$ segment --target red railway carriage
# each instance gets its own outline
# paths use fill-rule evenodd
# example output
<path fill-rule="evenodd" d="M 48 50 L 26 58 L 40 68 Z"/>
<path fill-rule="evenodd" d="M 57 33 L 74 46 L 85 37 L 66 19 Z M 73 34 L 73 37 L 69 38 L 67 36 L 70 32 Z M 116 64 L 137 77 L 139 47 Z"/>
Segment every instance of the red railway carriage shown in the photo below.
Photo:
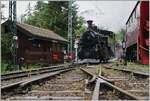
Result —
<path fill-rule="evenodd" d="M 149 62 L 149 1 L 138 1 L 129 17 L 126 23 L 126 44 L 127 46 L 126 51 L 127 59 L 130 60 L 135 60 L 139 61 L 143 64 L 148 64 Z"/>

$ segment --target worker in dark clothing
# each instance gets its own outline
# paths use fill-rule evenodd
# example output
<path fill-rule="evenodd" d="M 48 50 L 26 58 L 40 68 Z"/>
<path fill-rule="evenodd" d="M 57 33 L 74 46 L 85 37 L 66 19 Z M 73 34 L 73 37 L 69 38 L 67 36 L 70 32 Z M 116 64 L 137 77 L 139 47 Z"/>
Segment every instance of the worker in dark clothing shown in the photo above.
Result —
<path fill-rule="evenodd" d="M 24 67 L 24 58 L 22 57 L 20 58 L 19 59 L 18 63 L 19 67 L 20 71 L 22 68 L 23 65 Z"/>

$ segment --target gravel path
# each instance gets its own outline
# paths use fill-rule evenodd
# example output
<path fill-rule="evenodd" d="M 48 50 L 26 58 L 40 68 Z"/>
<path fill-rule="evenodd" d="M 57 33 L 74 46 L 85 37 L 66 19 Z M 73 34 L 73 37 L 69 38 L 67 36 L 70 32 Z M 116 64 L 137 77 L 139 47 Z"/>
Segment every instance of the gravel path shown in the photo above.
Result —
<path fill-rule="evenodd" d="M 26 98 L 24 99 L 31 98 L 35 97 L 40 99 L 41 98 L 45 96 L 48 97 L 53 97 L 51 98 L 56 97 L 56 98 L 61 97 L 65 97 L 84 98 L 80 100 L 90 100 L 92 94 L 86 93 L 85 88 L 85 79 L 86 79 L 89 77 L 83 73 L 79 68 L 76 68 L 76 69 L 59 75 L 46 81 L 41 83 L 37 85 L 32 85 L 31 90 L 24 94 L 18 94 L 10 98 L 7 99 L 9 99 Z"/>
<path fill-rule="evenodd" d="M 148 92 L 149 86 L 149 78 L 141 78 L 137 76 L 134 76 L 131 74 L 123 72 L 110 69 L 102 68 L 100 69 L 98 68 L 103 66 L 101 65 L 102 66 L 98 66 L 94 65 L 96 66 L 87 66 L 89 67 L 85 68 L 94 74 L 98 75 L 98 71 L 101 70 L 101 75 L 111 80 L 115 80 L 115 82 L 114 82 L 116 86 L 128 91 L 133 94 L 137 96 L 142 97 L 145 99 L 147 99 L 149 94 L 149 90 Z"/>

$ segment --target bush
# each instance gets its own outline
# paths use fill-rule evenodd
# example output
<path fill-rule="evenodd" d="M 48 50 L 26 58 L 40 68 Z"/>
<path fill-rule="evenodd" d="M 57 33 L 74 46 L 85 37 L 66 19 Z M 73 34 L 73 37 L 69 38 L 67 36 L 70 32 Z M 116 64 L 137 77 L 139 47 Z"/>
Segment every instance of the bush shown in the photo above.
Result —
<path fill-rule="evenodd" d="M 6 60 L 2 60 L 1 63 L 1 73 L 3 74 L 14 70 L 16 68 L 12 68 L 14 67 L 11 63 L 11 62 Z"/>
<path fill-rule="evenodd" d="M 11 53 L 11 45 L 12 47 L 13 37 L 12 39 L 13 35 L 10 33 L 2 33 L 1 36 L 1 47 L 2 51 L 1 49 L 2 53 L 7 54 L 7 53 Z"/>

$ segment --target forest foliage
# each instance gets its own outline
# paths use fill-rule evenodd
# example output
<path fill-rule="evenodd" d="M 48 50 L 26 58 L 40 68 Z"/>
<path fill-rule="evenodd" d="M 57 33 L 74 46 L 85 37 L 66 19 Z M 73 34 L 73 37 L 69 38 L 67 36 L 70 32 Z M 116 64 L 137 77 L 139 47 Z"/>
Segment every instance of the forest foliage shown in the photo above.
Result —
<path fill-rule="evenodd" d="M 35 26 L 44 28 L 52 30 L 61 36 L 67 39 L 68 29 L 68 10 L 69 12 L 68 6 L 69 2 L 67 1 L 48 1 L 47 3 L 40 1 L 39 0 L 35 6 L 34 11 L 34 12 L 25 19 L 24 22 Z M 72 26 L 73 38 L 75 38 L 76 34 L 84 33 L 82 32 L 85 31 L 84 25 L 85 21 L 83 17 L 79 16 L 78 17 L 77 10 L 78 8 L 76 4 L 74 2 L 72 5 Z"/>
<path fill-rule="evenodd" d="M 122 42 L 125 34 L 125 29 L 121 28 L 116 34 L 115 37 L 116 35 L 115 39 L 116 37 L 116 42 Z"/>

